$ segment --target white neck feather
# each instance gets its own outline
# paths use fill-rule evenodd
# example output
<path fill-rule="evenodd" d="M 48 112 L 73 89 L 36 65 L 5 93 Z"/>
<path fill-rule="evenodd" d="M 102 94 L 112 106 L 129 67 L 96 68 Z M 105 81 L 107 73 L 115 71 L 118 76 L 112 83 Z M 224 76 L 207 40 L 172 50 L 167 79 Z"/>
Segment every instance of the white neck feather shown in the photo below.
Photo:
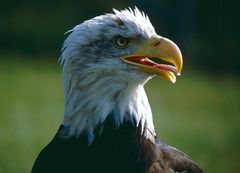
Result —
<path fill-rule="evenodd" d="M 115 115 L 116 123 L 118 126 L 122 123 L 124 118 L 128 118 L 133 119 L 133 117 L 124 117 L 127 116 L 134 116 L 138 126 L 140 121 L 143 121 L 152 134 L 155 134 L 152 117 L 151 109 L 149 105 L 147 97 L 145 91 L 143 87 L 146 82 L 149 78 L 148 76 L 145 80 L 138 80 L 134 81 L 123 75 L 119 74 L 112 74 L 115 72 L 104 72 L 101 74 L 96 72 L 85 74 L 78 74 L 78 79 L 74 78 L 66 73 L 63 77 L 65 88 L 65 94 L 66 98 L 65 103 L 65 113 L 64 117 L 63 124 L 70 127 L 70 136 L 75 135 L 80 135 L 83 131 L 87 131 L 90 143 L 94 139 L 94 135 L 93 133 L 94 129 L 99 123 L 103 123 L 104 121 L 111 112 L 116 111 L 118 112 Z"/>

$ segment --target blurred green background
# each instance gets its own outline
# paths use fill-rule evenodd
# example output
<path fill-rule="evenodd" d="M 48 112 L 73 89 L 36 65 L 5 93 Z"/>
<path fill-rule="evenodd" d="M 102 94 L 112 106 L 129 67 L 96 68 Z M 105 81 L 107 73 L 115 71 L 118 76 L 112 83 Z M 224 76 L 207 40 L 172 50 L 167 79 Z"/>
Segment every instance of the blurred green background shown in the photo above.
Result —
<path fill-rule="evenodd" d="M 240 74 L 238 49 L 240 38 L 238 22 L 238 5 L 232 1 L 214 0 L 210 1 L 204 0 L 121 0 L 110 0 L 102 1 L 84 0 L 80 1 L 74 0 L 65 1 L 61 0 L 22 1 L 12 0 L 1 0 L 0 5 L 0 146 L 0 173 L 24 173 L 29 172 L 35 159 L 39 152 L 51 139 L 60 125 L 63 115 L 63 89 L 61 81 L 61 69 L 57 61 L 60 54 L 61 44 L 66 37 L 64 33 L 80 22 L 98 15 L 111 12 L 112 8 L 121 9 L 136 6 L 148 14 L 157 32 L 161 35 L 169 38 L 178 44 L 184 56 L 184 69 L 181 77 L 177 78 L 177 83 L 173 85 L 159 78 L 155 78 L 146 85 L 147 92 L 154 116 L 157 134 L 168 143 L 177 147 L 187 153 L 203 167 L 207 173 L 214 173 L 237 172 L 240 168 L 239 162 L 240 158 L 240 151 L 238 147 L 240 143 Z"/>

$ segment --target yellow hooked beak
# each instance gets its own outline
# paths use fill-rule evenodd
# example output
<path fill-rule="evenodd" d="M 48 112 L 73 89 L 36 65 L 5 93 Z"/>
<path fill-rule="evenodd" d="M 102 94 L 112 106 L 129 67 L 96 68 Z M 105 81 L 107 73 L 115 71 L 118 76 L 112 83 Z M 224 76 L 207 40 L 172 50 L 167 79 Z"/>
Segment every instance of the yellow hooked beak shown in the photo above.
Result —
<path fill-rule="evenodd" d="M 159 75 L 175 84 L 176 78 L 175 74 L 179 76 L 182 69 L 183 61 L 181 53 L 179 49 L 175 43 L 170 40 L 169 39 L 158 36 L 154 36 L 145 44 L 138 50 L 134 53 L 133 54 L 121 57 L 122 60 L 127 63 L 134 65 L 138 67 L 144 71 L 151 74 Z M 158 63 L 154 61 L 151 60 L 151 58 L 156 59 L 160 61 L 165 61 L 162 63 Z"/>

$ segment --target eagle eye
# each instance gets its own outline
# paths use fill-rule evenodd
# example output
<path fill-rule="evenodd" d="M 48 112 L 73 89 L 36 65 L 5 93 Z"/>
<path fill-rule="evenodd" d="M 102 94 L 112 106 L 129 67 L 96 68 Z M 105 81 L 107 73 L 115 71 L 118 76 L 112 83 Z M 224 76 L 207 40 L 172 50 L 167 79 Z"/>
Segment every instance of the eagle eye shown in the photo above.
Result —
<path fill-rule="evenodd" d="M 122 36 L 115 36 L 113 40 L 114 41 L 114 45 L 118 48 L 126 48 L 128 46 L 129 42 L 129 38 L 126 38 Z"/>

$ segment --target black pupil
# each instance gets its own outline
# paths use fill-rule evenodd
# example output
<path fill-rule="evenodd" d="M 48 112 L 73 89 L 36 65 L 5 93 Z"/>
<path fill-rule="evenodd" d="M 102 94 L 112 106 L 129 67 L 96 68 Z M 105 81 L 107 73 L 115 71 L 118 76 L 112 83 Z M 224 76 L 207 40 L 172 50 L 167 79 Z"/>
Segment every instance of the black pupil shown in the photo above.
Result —
<path fill-rule="evenodd" d="M 124 45 L 126 43 L 124 38 L 119 38 L 119 43 L 120 45 Z"/>

